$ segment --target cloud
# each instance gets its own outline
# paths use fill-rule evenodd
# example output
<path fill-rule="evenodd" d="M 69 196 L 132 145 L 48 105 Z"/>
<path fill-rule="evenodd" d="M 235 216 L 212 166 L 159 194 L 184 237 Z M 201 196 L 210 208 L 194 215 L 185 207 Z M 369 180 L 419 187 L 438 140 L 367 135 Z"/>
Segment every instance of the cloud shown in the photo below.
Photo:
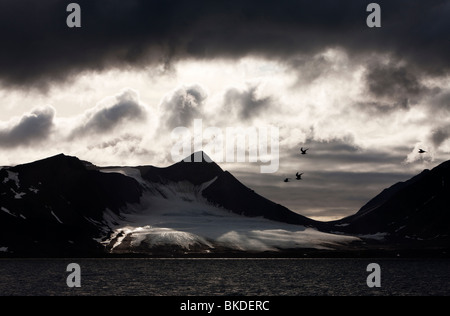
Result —
<path fill-rule="evenodd" d="M 439 76 L 447 74 L 450 66 L 450 48 L 447 40 L 450 27 L 450 3 L 444 0 L 416 1 L 412 6 L 408 0 L 389 1 L 379 0 L 382 12 L 382 28 L 369 29 L 365 23 L 367 2 L 355 0 L 337 2 L 332 0 L 312 1 L 302 0 L 296 1 L 282 0 L 276 2 L 269 0 L 229 1 L 225 0 L 188 2 L 183 0 L 176 0 L 168 2 L 143 0 L 125 1 L 100 1 L 80 0 L 82 27 L 70 29 L 66 25 L 66 2 L 50 0 L 42 1 L 24 0 L 19 2 L 10 0 L 0 2 L 0 35 L 2 39 L 2 49 L 0 53 L 0 80 L 4 85 L 27 89 L 34 87 L 44 91 L 54 84 L 66 82 L 83 71 L 101 71 L 113 68 L 137 68 L 159 65 L 169 68 L 172 63 L 187 59 L 240 58 L 251 55 L 282 61 L 293 60 L 297 55 L 310 56 L 329 48 L 340 47 L 355 60 L 365 53 L 388 55 L 394 60 L 403 61 L 406 67 L 412 64 L 416 66 L 417 72 Z"/>
<path fill-rule="evenodd" d="M 55 112 L 54 108 L 48 106 L 34 109 L 31 113 L 23 115 L 21 119 L 10 126 L 6 127 L 0 129 L 0 147 L 16 147 L 20 146 L 33 145 L 42 141 L 48 138 L 54 126 L 54 120 Z"/>
<path fill-rule="evenodd" d="M 413 163 L 418 161 L 425 162 L 434 162 L 435 160 L 439 160 L 438 154 L 440 150 L 448 154 L 448 140 L 450 140 L 450 125 L 448 122 L 439 124 L 438 127 L 431 128 L 431 129 L 426 135 L 421 138 L 421 141 L 416 143 L 412 151 L 410 152 L 405 160 L 405 163 Z M 426 153 L 419 153 L 419 149 L 422 149 L 426 151 Z M 448 160 L 447 155 L 445 155 L 443 160 Z"/>
<path fill-rule="evenodd" d="M 446 90 L 442 90 L 438 91 L 430 96 L 429 104 L 430 106 L 430 110 L 432 115 L 436 115 L 438 113 L 442 113 L 442 109 L 444 112 L 444 116 L 448 115 L 448 111 L 450 111 L 450 90 L 448 89 Z"/>
<path fill-rule="evenodd" d="M 145 135 L 136 135 L 128 133 L 120 135 L 110 135 L 89 141 L 86 147 L 76 148 L 86 159 L 100 165 L 126 165 L 128 166 L 136 164 L 136 165 L 148 162 L 149 157 L 154 157 L 155 153 L 150 149 L 154 147 L 155 142 L 150 143 L 153 146 L 146 146 L 145 141 Z M 114 156 L 113 160 L 110 159 Z"/>
<path fill-rule="evenodd" d="M 227 112 L 231 109 L 235 109 L 240 119 L 247 120 L 259 114 L 270 106 L 272 101 L 272 97 L 261 97 L 258 92 L 258 88 L 257 84 L 252 86 L 248 86 L 246 90 L 241 90 L 234 88 L 228 89 L 224 96 L 224 108 Z"/>
<path fill-rule="evenodd" d="M 178 89 L 164 98 L 160 105 L 160 110 L 162 113 L 160 123 L 165 128 L 170 130 L 179 127 L 190 127 L 194 119 L 199 119 L 203 116 L 202 112 L 204 104 L 207 98 L 207 92 L 199 85 L 192 85 L 190 86 L 185 86 Z"/>
<path fill-rule="evenodd" d="M 432 158 L 437 150 L 441 149 L 450 138 L 450 123 L 445 123 L 447 124 L 443 124 L 438 127 L 431 130 L 427 136 L 425 140 L 426 145 L 422 147 L 424 147 Z"/>
<path fill-rule="evenodd" d="M 420 81 L 420 77 L 405 66 L 400 66 L 388 64 L 377 64 L 369 67 L 365 77 L 368 89 L 376 98 L 386 98 L 393 101 L 397 107 L 404 108 L 408 108 L 411 102 L 416 103 L 418 98 L 429 91 Z"/>
<path fill-rule="evenodd" d="M 344 170 L 350 173 L 356 170 L 361 171 L 374 173 L 379 171 L 380 166 L 383 166 L 383 172 L 392 171 L 396 170 L 397 166 L 403 161 L 405 156 L 409 152 L 409 147 L 404 146 L 394 147 L 390 146 L 386 148 L 381 147 L 375 148 L 370 147 L 366 148 L 357 145 L 352 135 L 348 135 L 342 138 L 334 137 L 324 140 L 318 140 L 311 137 L 306 139 L 304 143 L 298 144 L 296 148 L 291 149 L 286 157 L 286 166 L 283 162 L 282 168 L 289 166 L 294 162 L 301 162 L 299 172 L 307 172 L 310 170 L 320 171 L 325 170 L 328 172 L 334 171 L 335 172 Z M 307 155 L 303 156 L 300 153 L 300 147 L 309 148 Z"/>
<path fill-rule="evenodd" d="M 289 66 L 296 70 L 299 73 L 298 84 L 301 85 L 309 84 L 319 78 L 325 73 L 331 69 L 332 65 L 331 61 L 326 58 L 323 54 L 319 54 L 312 56 L 301 56 L 295 57 L 289 61 Z"/>
<path fill-rule="evenodd" d="M 448 139 L 450 138 L 450 125 L 443 127 L 441 127 L 433 131 L 430 135 L 430 139 L 432 143 L 435 148 L 439 148 L 441 145 L 443 143 Z"/>
<path fill-rule="evenodd" d="M 72 132 L 71 137 L 95 134 L 103 134 L 109 132 L 124 122 L 143 122 L 147 117 L 147 110 L 145 106 L 140 103 L 139 96 L 137 92 L 131 89 L 126 89 L 116 96 L 107 98 L 92 109 L 87 111 L 84 115 L 82 121 Z"/>

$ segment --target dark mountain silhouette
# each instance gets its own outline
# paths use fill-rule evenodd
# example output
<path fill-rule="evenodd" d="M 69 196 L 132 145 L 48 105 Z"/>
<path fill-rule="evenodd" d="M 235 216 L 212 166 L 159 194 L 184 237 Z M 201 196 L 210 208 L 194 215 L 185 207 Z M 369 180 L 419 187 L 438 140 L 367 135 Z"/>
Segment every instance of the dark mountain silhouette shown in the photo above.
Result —
<path fill-rule="evenodd" d="M 332 223 L 335 228 L 348 233 L 359 234 L 370 234 L 385 233 L 388 240 L 403 241 L 434 241 L 443 243 L 450 241 L 450 160 L 430 170 L 426 170 L 407 181 L 398 183 L 385 190 L 367 203 L 355 214 Z"/>
<path fill-rule="evenodd" d="M 176 196 L 178 183 L 190 183 L 191 186 L 182 186 L 184 190 L 197 190 L 193 196 L 201 193 L 202 199 L 195 200 L 195 207 L 213 205 L 248 218 L 264 218 L 271 221 L 310 227 L 323 231 L 358 236 L 368 243 L 357 244 L 362 250 L 370 241 L 370 235 L 380 235 L 384 237 L 377 245 L 389 247 L 401 243 L 418 247 L 448 247 L 450 239 L 450 160 L 431 170 L 427 170 L 407 181 L 396 184 L 380 193 L 353 215 L 334 222 L 318 222 L 298 214 L 257 194 L 228 172 L 223 170 L 203 153 L 199 152 L 178 163 L 165 168 L 151 166 L 123 167 L 100 168 L 88 162 L 62 154 L 35 162 L 0 169 L 0 255 L 31 256 L 104 256 L 107 245 L 101 242 L 102 238 L 109 243 L 108 250 L 124 233 L 112 236 L 114 221 L 122 218 L 130 205 L 140 206 L 144 195 L 156 188 L 160 198 L 171 199 L 163 194 L 169 189 Z M 140 174 L 138 178 L 125 175 L 124 168 L 132 169 Z M 187 204 L 173 204 L 189 208 L 191 201 L 182 196 L 178 199 Z M 158 205 L 151 204 L 145 205 L 148 212 L 158 211 Z M 127 246 L 128 241 L 121 244 L 122 249 Z M 183 212 L 183 209 L 173 211 Z"/>
<path fill-rule="evenodd" d="M 105 220 L 109 212 L 119 217 L 128 204 L 139 204 L 144 187 L 134 178 L 115 172 L 102 172 L 102 169 L 112 169 L 121 167 L 99 168 L 88 162 L 61 154 L 46 159 L 13 167 L 5 167 L 0 170 L 0 247 L 7 248 L 10 253 L 30 255 L 69 255 L 102 252 L 104 247 L 98 242 L 101 237 L 111 233 L 110 228 Z M 220 206 L 243 216 L 261 217 L 282 222 L 312 226 L 314 222 L 262 197 L 246 187 L 229 173 L 224 171 L 215 163 L 210 161 L 209 157 L 200 152 L 169 167 L 140 166 L 135 168 L 139 170 L 142 178 L 155 186 L 183 181 L 198 185 L 213 180 L 215 181 L 202 193 L 209 203 Z"/>
<path fill-rule="evenodd" d="M 103 229 L 102 221 L 106 210 L 119 214 L 121 209 L 128 203 L 138 203 L 142 190 L 134 179 L 116 173 L 106 174 L 92 169 L 92 165 L 84 163 L 77 158 L 61 155 L 56 156 L 31 163 L 0 169 L 0 245 L 6 246 L 13 252 L 41 255 L 57 253 L 62 255 L 90 251 L 99 251 L 100 246 L 93 238 L 99 237 L 99 230 Z"/>
<path fill-rule="evenodd" d="M 137 167 L 140 171 L 143 178 L 146 180 L 153 182 L 167 183 L 169 181 L 175 182 L 184 181 L 188 181 L 195 185 L 201 184 L 211 180 L 215 177 L 220 176 L 224 171 L 214 162 L 212 162 L 208 156 L 202 152 L 197 152 L 175 164 L 165 168 L 160 168 L 152 166 L 143 166 Z"/>

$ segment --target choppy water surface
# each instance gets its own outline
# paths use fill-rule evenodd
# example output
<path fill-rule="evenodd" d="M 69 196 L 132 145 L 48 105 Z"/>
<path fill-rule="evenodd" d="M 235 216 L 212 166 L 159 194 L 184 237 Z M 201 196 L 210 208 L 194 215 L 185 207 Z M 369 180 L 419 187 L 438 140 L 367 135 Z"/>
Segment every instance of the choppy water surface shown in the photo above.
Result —
<path fill-rule="evenodd" d="M 446 259 L 0 259 L 0 295 L 101 295 L 196 296 L 225 295 L 266 296 L 331 295 L 450 295 L 450 260 Z M 81 288 L 69 288 L 65 282 L 70 273 L 66 271 L 67 265 L 72 262 L 79 263 L 81 270 Z M 368 288 L 366 280 L 370 273 L 365 270 L 370 262 L 378 263 L 381 268 L 381 288 Z"/>

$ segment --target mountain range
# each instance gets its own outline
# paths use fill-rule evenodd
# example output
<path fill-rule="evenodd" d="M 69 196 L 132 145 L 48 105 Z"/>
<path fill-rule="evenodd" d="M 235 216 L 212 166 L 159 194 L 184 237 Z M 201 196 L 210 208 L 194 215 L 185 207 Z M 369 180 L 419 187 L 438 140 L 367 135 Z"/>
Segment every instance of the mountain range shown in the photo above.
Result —
<path fill-rule="evenodd" d="M 179 162 L 166 168 L 147 166 L 125 167 L 121 166 L 99 167 L 80 159 L 62 154 L 34 162 L 0 169 L 0 256 L 48 257 L 59 256 L 105 256 L 118 255 L 157 256 L 263 254 L 271 255 L 283 253 L 296 254 L 314 253 L 327 254 L 355 254 L 367 251 L 382 250 L 397 251 L 407 249 L 418 252 L 434 250 L 440 253 L 448 251 L 450 238 L 450 162 L 446 162 L 431 170 L 426 170 L 406 182 L 398 183 L 380 193 L 353 215 L 334 222 L 319 222 L 296 213 L 263 197 L 244 185 L 229 172 L 223 170 L 201 151 Z"/>

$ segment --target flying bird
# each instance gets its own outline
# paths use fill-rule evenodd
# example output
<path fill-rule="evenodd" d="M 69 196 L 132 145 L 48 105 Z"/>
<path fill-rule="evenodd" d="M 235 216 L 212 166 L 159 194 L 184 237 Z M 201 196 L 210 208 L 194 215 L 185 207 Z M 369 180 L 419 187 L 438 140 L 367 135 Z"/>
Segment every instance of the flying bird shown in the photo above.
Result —
<path fill-rule="evenodd" d="M 301 180 L 302 178 L 300 177 L 304 174 L 302 173 L 298 173 L 297 171 L 296 176 L 296 180 Z"/>
<path fill-rule="evenodd" d="M 307 151 L 308 149 L 309 151 L 309 148 L 303 149 L 303 146 L 300 150 L 302 155 L 305 155 Z"/>
<path fill-rule="evenodd" d="M 422 154 L 422 153 L 426 153 L 427 152 L 422 149 L 418 149 L 420 150 L 418 152 Z"/>

